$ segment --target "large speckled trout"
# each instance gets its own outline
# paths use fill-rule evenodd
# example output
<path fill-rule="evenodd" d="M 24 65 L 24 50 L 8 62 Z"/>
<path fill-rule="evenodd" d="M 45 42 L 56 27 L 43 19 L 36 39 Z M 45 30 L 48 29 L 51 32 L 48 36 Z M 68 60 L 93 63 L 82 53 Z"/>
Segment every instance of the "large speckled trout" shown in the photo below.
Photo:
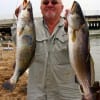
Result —
<path fill-rule="evenodd" d="M 80 84 L 83 89 L 84 95 L 88 98 L 90 98 L 85 100 L 95 100 L 92 97 L 92 93 L 90 87 L 93 85 L 94 81 L 94 66 L 92 58 L 90 54 L 89 34 L 89 30 L 84 16 L 81 8 L 78 2 L 74 1 L 70 12 L 69 13 L 67 17 L 68 23 L 68 27 L 69 43 L 69 53 L 70 61 L 71 65 L 75 72 L 77 78 Z"/>
<path fill-rule="evenodd" d="M 3 85 L 4 88 L 9 90 L 13 90 L 16 84 L 19 79 L 19 78 L 26 70 L 29 66 L 33 57 L 34 57 L 35 47 L 35 39 L 36 41 L 35 37 L 36 39 L 35 32 L 34 20 L 33 18 L 32 5 L 30 1 L 24 0 L 22 4 L 16 9 L 15 13 L 18 18 L 17 19 L 17 36 L 16 34 L 17 38 L 16 53 L 16 64 L 14 72 L 12 76 L 9 81 L 5 82 Z"/>

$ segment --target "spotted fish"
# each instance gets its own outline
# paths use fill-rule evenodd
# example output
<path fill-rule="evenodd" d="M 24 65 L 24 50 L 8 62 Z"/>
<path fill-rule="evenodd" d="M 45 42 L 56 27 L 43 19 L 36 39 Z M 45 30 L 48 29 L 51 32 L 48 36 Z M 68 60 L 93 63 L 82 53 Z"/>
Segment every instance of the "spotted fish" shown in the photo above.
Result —
<path fill-rule="evenodd" d="M 70 62 L 73 69 L 79 82 L 79 83 L 83 90 L 84 94 L 84 95 L 88 97 L 89 95 L 89 99 L 85 99 L 88 100 L 95 100 L 91 97 L 93 97 L 92 94 L 90 87 L 94 84 L 94 79 L 95 81 L 94 76 L 95 78 L 94 73 L 94 65 L 93 60 L 90 53 L 89 35 L 89 31 L 84 15 L 82 10 L 81 7 L 78 2 L 74 1 L 70 11 L 69 12 L 68 17 L 67 15 L 68 24 L 68 28 L 69 44 L 68 42 L 69 52 Z"/>
<path fill-rule="evenodd" d="M 5 82 L 3 85 L 4 88 L 12 91 L 15 88 L 16 84 L 18 81 L 21 75 L 23 75 L 23 74 L 29 66 L 31 62 L 32 58 L 33 59 L 35 51 L 36 39 L 35 28 L 33 16 L 32 5 L 30 1 L 26 0 L 24 0 L 22 4 L 15 10 L 15 14 L 17 17 L 17 36 L 16 34 L 17 38 L 16 51 L 16 62 L 15 69 L 13 74 L 9 80 L 10 81 Z"/>

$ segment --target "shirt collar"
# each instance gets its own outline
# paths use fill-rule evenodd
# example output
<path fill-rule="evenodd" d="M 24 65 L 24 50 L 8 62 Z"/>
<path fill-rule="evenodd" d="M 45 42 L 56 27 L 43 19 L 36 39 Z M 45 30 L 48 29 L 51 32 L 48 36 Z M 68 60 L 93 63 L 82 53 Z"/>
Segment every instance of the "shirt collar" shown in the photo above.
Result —
<path fill-rule="evenodd" d="M 62 27 L 64 24 L 64 20 L 61 16 L 59 23 L 57 25 L 58 27 Z M 47 28 L 48 28 L 44 19 L 43 17 L 43 25 Z"/>

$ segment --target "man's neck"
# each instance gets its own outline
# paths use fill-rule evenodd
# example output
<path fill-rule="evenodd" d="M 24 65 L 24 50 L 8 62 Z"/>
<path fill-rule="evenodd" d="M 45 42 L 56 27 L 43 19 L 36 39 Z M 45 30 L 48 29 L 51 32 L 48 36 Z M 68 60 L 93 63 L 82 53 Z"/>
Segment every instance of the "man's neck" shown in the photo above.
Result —
<path fill-rule="evenodd" d="M 49 33 L 52 34 L 54 30 L 60 19 L 59 17 L 58 19 L 52 20 L 54 19 L 48 20 L 50 19 L 45 19 L 46 25 L 47 23 Z"/>

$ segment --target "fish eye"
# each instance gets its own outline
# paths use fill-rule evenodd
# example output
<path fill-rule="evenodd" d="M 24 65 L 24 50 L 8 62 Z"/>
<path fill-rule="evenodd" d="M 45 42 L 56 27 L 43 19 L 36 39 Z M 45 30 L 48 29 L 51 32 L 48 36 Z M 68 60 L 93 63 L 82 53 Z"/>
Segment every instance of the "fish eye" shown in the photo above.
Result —
<path fill-rule="evenodd" d="M 31 8 L 27 8 L 27 11 L 31 11 Z"/>

